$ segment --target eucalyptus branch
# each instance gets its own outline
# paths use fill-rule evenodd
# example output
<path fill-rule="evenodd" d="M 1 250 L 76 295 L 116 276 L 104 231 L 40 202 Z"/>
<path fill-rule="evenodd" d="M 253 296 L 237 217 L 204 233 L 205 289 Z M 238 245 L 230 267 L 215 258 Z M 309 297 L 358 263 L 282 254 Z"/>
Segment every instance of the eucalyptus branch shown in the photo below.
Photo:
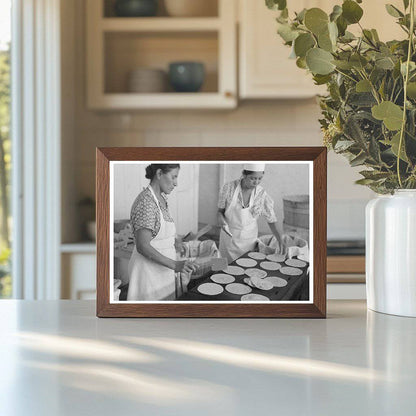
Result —
<path fill-rule="evenodd" d="M 397 160 L 397 174 L 400 187 L 402 187 L 402 183 L 400 169 L 400 159 L 403 143 L 404 133 L 406 122 L 407 95 L 407 85 L 409 77 L 409 70 L 412 52 L 413 47 L 414 25 L 414 0 L 410 0 L 410 26 L 408 42 L 408 49 L 406 65 L 406 70 L 404 78 L 404 88 L 403 86 L 404 93 L 404 97 L 402 123 L 399 142 Z"/>
<path fill-rule="evenodd" d="M 348 78 L 354 82 L 355 83 L 357 83 L 357 80 L 353 78 L 347 74 L 346 74 L 337 68 L 335 68 L 335 71 L 341 74 L 347 78 Z"/>

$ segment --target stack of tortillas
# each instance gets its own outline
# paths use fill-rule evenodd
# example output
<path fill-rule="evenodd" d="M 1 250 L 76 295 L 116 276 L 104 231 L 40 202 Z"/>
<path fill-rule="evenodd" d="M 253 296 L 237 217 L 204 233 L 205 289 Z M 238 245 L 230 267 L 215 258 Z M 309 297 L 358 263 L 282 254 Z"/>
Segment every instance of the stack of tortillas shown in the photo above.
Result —
<path fill-rule="evenodd" d="M 245 270 L 245 274 L 250 277 L 250 278 L 254 276 L 254 277 L 263 278 L 267 276 L 267 272 L 263 270 L 252 268 Z"/>
<path fill-rule="evenodd" d="M 273 271 L 277 270 L 281 268 L 281 265 L 278 263 L 270 261 L 263 261 L 265 262 L 261 262 L 260 265 L 263 269 L 268 270 L 273 270 Z"/>
<path fill-rule="evenodd" d="M 253 276 L 249 278 L 251 285 L 261 290 L 269 290 L 273 288 L 273 284 L 265 279 L 264 280 L 258 277 L 254 276 Z"/>
<path fill-rule="evenodd" d="M 266 277 L 264 280 L 269 282 L 275 287 L 283 287 L 287 285 L 287 281 L 285 279 L 278 277 L 272 276 L 268 276 L 270 277 Z"/>

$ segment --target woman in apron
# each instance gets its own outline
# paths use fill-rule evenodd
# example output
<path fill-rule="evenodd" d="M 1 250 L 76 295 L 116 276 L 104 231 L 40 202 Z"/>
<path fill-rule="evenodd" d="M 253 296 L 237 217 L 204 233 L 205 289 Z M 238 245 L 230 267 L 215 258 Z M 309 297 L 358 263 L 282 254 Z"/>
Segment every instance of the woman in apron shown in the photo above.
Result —
<path fill-rule="evenodd" d="M 264 215 L 272 232 L 276 236 L 280 249 L 284 249 L 279 231 L 277 229 L 277 220 L 274 211 L 274 202 L 266 192 L 259 184 L 264 176 L 265 164 L 244 164 L 242 178 L 225 184 L 220 193 L 218 205 L 218 219 L 221 227 L 219 249 L 222 257 L 227 258 L 229 263 L 240 257 L 246 252 L 254 250 L 258 236 L 258 229 L 257 220 L 259 216 Z"/>
<path fill-rule="evenodd" d="M 129 286 L 127 296 L 127 301 L 146 300 L 175 300 L 175 272 L 192 272 L 196 270 L 196 266 L 188 261 L 176 261 L 175 241 L 176 229 L 172 218 L 169 212 L 166 197 L 177 185 L 177 180 L 180 168 L 179 164 L 151 164 L 146 169 L 146 178 L 150 179 L 150 184 L 138 196 L 132 205 L 131 214 L 131 222 L 133 230 L 135 245 L 128 267 L 129 277 Z"/>

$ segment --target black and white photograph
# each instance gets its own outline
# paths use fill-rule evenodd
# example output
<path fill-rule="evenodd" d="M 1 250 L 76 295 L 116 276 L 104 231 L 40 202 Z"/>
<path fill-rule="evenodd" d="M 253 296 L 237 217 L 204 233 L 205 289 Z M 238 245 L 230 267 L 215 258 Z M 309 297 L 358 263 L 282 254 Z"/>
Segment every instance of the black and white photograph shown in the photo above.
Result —
<path fill-rule="evenodd" d="M 313 163 L 309 161 L 233 161 L 227 162 L 195 161 L 159 161 L 110 161 L 110 303 L 173 302 L 238 302 L 313 303 L 312 239 L 313 235 Z"/>

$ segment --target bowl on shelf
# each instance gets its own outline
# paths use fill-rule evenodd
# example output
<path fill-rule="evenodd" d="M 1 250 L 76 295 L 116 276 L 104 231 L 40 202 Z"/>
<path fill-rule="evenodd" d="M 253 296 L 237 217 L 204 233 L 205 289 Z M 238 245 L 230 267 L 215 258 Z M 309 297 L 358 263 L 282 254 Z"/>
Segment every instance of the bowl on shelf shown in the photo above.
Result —
<path fill-rule="evenodd" d="M 121 17 L 149 17 L 157 15 L 158 4 L 158 0 L 116 0 L 114 7 L 115 15 Z"/>
<path fill-rule="evenodd" d="M 196 92 L 200 90 L 204 82 L 205 78 L 205 68 L 203 63 L 199 62 L 184 61 L 182 62 L 173 62 L 169 64 L 169 81 L 173 89 L 178 92 Z"/>
<path fill-rule="evenodd" d="M 86 225 L 87 236 L 89 237 L 91 241 L 96 241 L 96 221 L 88 221 Z"/>
<path fill-rule="evenodd" d="M 128 78 L 128 84 L 127 88 L 128 92 L 137 93 L 159 93 L 167 91 L 167 75 L 165 71 L 160 69 L 144 68 L 137 68 L 129 73 Z"/>
<path fill-rule="evenodd" d="M 166 11 L 169 16 L 176 17 L 197 17 L 216 16 L 218 15 L 217 8 L 217 0 L 164 0 Z"/>

